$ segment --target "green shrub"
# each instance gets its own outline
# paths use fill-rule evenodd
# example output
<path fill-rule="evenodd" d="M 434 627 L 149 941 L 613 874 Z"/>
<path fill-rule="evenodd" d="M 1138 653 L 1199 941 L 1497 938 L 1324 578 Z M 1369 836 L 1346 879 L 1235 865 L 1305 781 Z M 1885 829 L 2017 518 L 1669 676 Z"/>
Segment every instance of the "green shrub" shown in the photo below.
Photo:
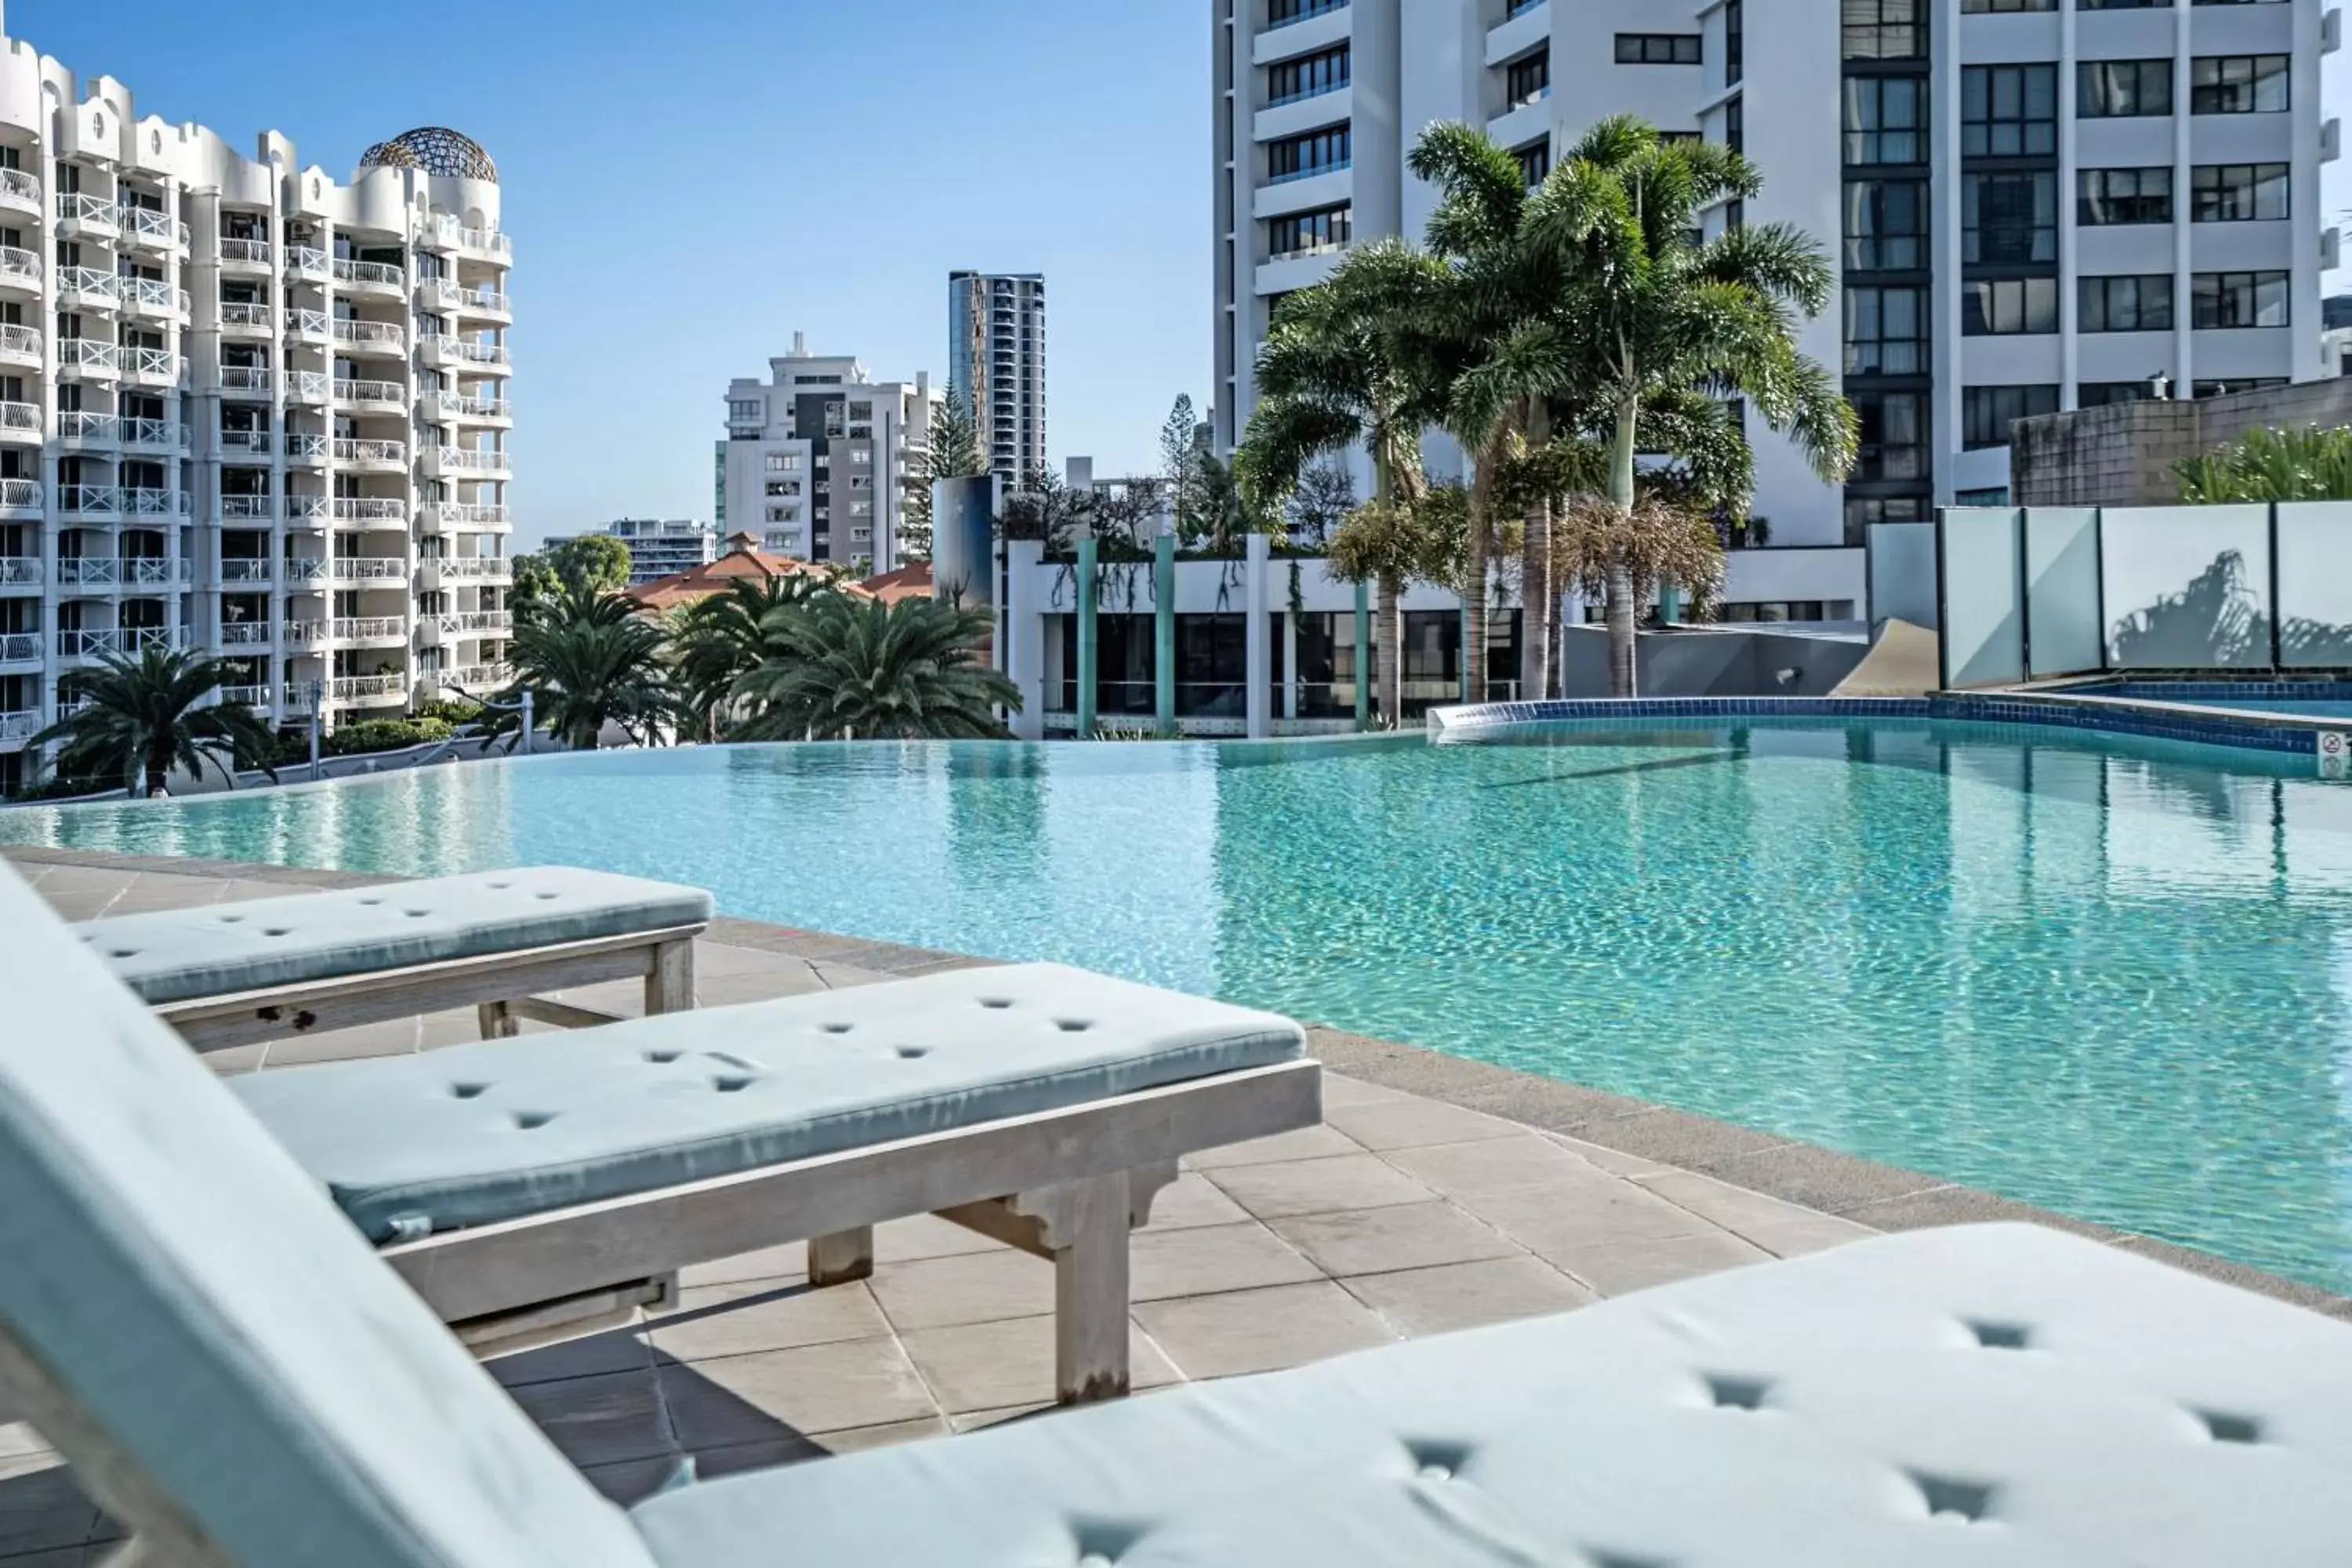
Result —
<path fill-rule="evenodd" d="M 405 719 L 370 719 L 341 726 L 322 739 L 321 749 L 324 755 L 340 756 L 394 751 L 449 739 L 454 729 L 448 721 L 436 717 L 422 716 Z M 307 740 L 303 754 L 307 756 Z"/>
<path fill-rule="evenodd" d="M 413 715 L 419 720 L 437 720 L 455 726 L 477 721 L 483 717 L 484 710 L 480 703 L 460 699 L 440 699 L 419 705 Z"/>

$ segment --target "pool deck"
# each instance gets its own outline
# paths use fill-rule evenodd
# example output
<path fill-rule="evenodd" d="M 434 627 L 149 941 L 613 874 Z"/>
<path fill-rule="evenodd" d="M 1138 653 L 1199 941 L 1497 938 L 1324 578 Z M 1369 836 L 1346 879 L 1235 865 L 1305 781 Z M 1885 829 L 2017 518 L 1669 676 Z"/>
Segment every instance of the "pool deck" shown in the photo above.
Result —
<path fill-rule="evenodd" d="M 1882 1229 L 2020 1217 L 2055 1225 L 2349 1320 L 2352 1301 L 2188 1250 L 2059 1217 L 1990 1194 L 1706 1118 L 1393 1043 L 1317 1028 L 1312 1048 L 1327 1067 L 1324 1125 L 1192 1158 L 1134 1241 L 1134 1377 L 1139 1389 L 1288 1366 L 1366 1346 L 1577 1306 L 1654 1284 L 1829 1247 Z M 635 1326 L 492 1363 L 519 1403 L 598 1486 L 624 1502 L 646 1495 L 690 1454 L 704 1477 L 974 1427 L 1037 1411 L 1051 1398 L 1053 1279 L 1047 1265 L 934 1218 L 883 1226 L 871 1280 L 811 1290 L 797 1244 L 687 1271 L 681 1305 Z M 234 900 L 384 879 L 348 873 L 12 847 L 0 851 L 68 919 Z M 861 984 L 983 961 L 721 917 L 697 948 L 698 1001 L 713 1005 Z M 0 1565 L 58 1568 L 95 1563 L 115 1533 L 34 1431 L 0 1426 Z M 470 1009 L 210 1057 L 226 1072 L 429 1049 L 475 1037 Z M 623 984 L 576 994 L 584 1003 L 633 1012 L 637 986 Z"/>

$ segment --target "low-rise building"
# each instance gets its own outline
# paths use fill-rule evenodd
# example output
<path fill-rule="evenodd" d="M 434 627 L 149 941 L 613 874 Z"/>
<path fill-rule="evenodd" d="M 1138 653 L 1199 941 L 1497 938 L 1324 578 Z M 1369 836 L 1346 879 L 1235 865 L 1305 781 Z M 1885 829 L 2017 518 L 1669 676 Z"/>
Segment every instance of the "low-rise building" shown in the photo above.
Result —
<path fill-rule="evenodd" d="M 811 576 L 835 584 L 835 574 L 808 563 L 760 551 L 758 538 L 745 531 L 730 536 L 728 552 L 705 563 L 627 589 L 626 595 L 641 611 L 658 612 L 685 606 L 729 591 L 739 582 L 763 584 L 789 576 Z M 864 592 L 854 584 L 836 584 L 852 592 Z"/>
<path fill-rule="evenodd" d="M 712 523 L 693 520 L 619 519 L 590 532 L 616 539 L 629 548 L 631 563 L 629 586 L 639 586 L 712 563 L 719 555 L 719 534 Z M 584 534 L 548 537 L 544 547 L 551 549 L 568 544 Z"/>

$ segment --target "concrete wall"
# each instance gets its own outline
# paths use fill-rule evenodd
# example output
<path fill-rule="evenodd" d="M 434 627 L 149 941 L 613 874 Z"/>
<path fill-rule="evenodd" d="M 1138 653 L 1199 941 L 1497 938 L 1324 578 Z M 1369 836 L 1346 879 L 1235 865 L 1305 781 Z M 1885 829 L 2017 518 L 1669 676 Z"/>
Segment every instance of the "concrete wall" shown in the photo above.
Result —
<path fill-rule="evenodd" d="M 1638 696 L 1658 697 L 1816 696 L 1829 693 L 1868 653 L 1867 640 L 1833 638 L 1764 631 L 1711 629 L 1637 634 Z M 1610 697 L 1605 627 L 1570 626 L 1563 643 L 1563 691 L 1568 698 Z M 1796 672 L 1786 685 L 1778 679 L 1782 671 Z"/>
<path fill-rule="evenodd" d="M 2337 426 L 2352 425 L 2352 378 L 2335 378 L 2197 400 L 2147 401 L 2084 409 L 2019 421 L 2012 426 L 2011 504 L 2025 506 L 2162 505 L 2179 501 L 2176 462 L 2203 454 L 2262 427 Z"/>

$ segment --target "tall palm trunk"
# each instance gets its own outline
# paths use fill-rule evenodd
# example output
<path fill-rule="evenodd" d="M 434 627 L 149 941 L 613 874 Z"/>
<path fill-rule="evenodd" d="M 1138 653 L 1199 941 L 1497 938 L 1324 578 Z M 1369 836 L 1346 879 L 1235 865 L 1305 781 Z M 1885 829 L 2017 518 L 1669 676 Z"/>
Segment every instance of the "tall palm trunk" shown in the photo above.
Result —
<path fill-rule="evenodd" d="M 1475 462 L 1468 500 L 1468 533 L 1465 567 L 1462 587 L 1465 611 L 1461 656 L 1466 678 L 1466 701 L 1475 704 L 1488 700 L 1488 672 L 1486 654 L 1489 622 L 1488 584 L 1494 475 L 1503 455 L 1506 433 L 1499 430 Z"/>
<path fill-rule="evenodd" d="M 1628 563 L 1621 558 L 1609 563 L 1605 600 L 1612 697 L 1632 698 L 1638 690 L 1635 590 Z M 1634 465 L 1638 402 L 1631 393 L 1621 395 L 1616 411 L 1612 456 L 1611 501 L 1622 513 L 1630 514 L 1634 501 Z"/>
<path fill-rule="evenodd" d="M 1528 500 L 1523 511 L 1521 658 L 1518 700 L 1538 701 L 1549 696 L 1555 591 L 1552 579 L 1551 512 L 1549 497 L 1537 494 Z M 1549 439 L 1549 412 L 1538 402 L 1530 409 L 1527 425 L 1529 447 L 1538 447 Z"/>
<path fill-rule="evenodd" d="M 1403 643 L 1402 603 L 1402 582 L 1394 572 L 1381 572 L 1376 585 L 1378 690 L 1381 722 L 1389 729 L 1402 728 L 1401 689 Z"/>

